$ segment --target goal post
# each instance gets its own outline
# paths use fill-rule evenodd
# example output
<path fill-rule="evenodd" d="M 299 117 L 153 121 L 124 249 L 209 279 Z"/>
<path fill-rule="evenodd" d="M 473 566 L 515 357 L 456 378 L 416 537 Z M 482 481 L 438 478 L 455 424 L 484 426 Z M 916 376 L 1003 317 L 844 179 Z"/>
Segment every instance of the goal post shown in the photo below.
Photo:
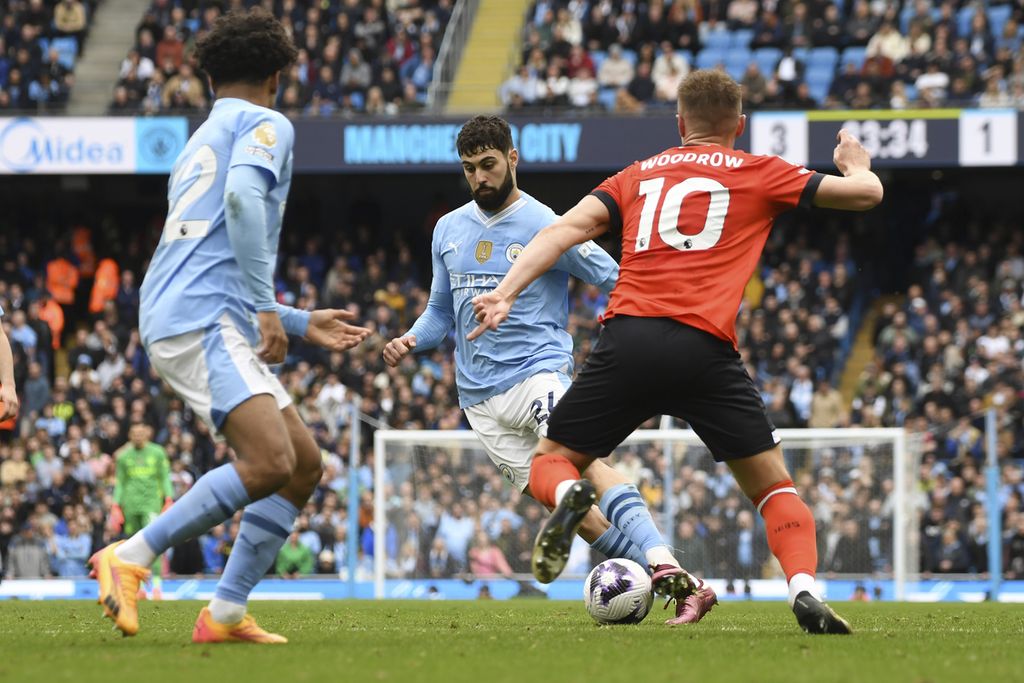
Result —
<path fill-rule="evenodd" d="M 841 428 L 833 429 L 778 429 L 787 465 L 816 518 L 819 541 L 819 573 L 847 578 L 892 580 L 892 598 L 904 600 L 907 583 L 917 571 L 919 510 L 915 496 L 918 458 L 909 451 L 907 434 L 899 428 Z M 531 541 L 535 525 L 547 515 L 538 504 L 520 501 L 518 493 L 497 472 L 472 431 L 376 430 L 374 438 L 374 596 L 386 598 L 386 581 L 431 578 L 423 575 L 425 539 L 457 502 L 474 519 L 496 520 L 503 516 L 518 521 Z M 698 570 L 711 579 L 748 580 L 771 570 L 771 558 L 752 569 L 754 576 L 746 576 L 734 557 L 729 556 L 732 541 L 740 537 L 750 544 L 753 509 L 722 465 L 716 464 L 695 433 L 686 429 L 636 430 L 607 460 L 640 486 L 667 541 L 683 550 L 682 562 L 687 566 L 686 537 L 697 526 L 709 544 L 705 563 Z M 589 571 L 585 556 L 566 576 Z M 455 549 L 464 557 L 465 545 Z M 757 544 L 764 536 L 756 530 Z"/>

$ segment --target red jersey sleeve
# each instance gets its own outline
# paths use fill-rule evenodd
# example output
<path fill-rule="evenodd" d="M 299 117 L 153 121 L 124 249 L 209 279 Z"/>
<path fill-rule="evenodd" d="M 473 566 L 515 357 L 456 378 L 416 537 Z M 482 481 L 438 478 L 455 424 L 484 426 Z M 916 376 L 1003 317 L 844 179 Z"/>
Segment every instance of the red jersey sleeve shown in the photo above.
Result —
<path fill-rule="evenodd" d="M 630 184 L 630 178 L 634 165 L 631 165 L 613 176 L 609 177 L 590 193 L 604 203 L 610 214 L 609 226 L 611 230 L 621 232 L 623 225 L 623 217 L 625 204 L 624 200 L 628 195 L 628 188 Z"/>
<path fill-rule="evenodd" d="M 778 157 L 769 157 L 762 176 L 764 196 L 775 209 L 778 214 L 800 206 L 810 207 L 823 175 L 798 165 L 792 164 Z"/>

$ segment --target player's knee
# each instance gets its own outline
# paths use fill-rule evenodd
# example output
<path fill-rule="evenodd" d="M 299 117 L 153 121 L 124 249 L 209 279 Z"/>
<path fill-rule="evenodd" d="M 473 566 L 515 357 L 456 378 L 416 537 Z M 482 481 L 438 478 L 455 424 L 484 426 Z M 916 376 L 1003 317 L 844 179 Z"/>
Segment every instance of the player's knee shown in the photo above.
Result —
<path fill-rule="evenodd" d="M 255 468 L 257 476 L 261 483 L 263 488 L 270 492 L 274 492 L 286 486 L 291 480 L 295 472 L 296 464 L 295 453 L 288 443 L 269 448 L 265 456 Z"/>
<path fill-rule="evenodd" d="M 295 480 L 309 488 L 310 492 L 315 489 L 322 477 L 324 469 L 322 461 L 319 452 L 315 452 L 314 457 L 298 457 L 293 478 Z"/>

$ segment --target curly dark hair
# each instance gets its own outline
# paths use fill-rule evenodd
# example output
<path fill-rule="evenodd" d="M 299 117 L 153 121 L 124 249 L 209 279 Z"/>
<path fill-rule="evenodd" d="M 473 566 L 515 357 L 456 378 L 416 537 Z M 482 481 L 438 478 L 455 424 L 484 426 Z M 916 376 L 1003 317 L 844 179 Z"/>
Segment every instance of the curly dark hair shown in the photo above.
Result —
<path fill-rule="evenodd" d="M 296 61 L 297 51 L 292 40 L 277 19 L 258 6 L 247 12 L 233 11 L 218 18 L 210 31 L 197 42 L 196 49 L 199 65 L 209 76 L 216 86 L 231 83 L 259 84 Z"/>
<path fill-rule="evenodd" d="M 466 122 L 461 129 L 458 135 L 456 145 L 459 156 L 468 156 L 479 153 L 487 149 L 496 149 L 507 155 L 513 146 L 510 126 L 507 121 L 497 116 L 478 115 Z"/>

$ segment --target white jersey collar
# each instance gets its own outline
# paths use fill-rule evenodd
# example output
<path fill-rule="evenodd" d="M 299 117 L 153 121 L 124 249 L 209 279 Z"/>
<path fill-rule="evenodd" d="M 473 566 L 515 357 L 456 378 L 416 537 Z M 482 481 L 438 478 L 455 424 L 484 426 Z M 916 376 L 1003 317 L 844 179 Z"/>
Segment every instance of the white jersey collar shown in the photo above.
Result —
<path fill-rule="evenodd" d="M 520 198 L 501 211 L 489 217 L 474 201 L 474 208 L 477 217 L 484 226 L 488 228 L 492 227 L 499 222 L 510 216 L 522 208 L 527 204 L 527 196 L 521 192 Z"/>

